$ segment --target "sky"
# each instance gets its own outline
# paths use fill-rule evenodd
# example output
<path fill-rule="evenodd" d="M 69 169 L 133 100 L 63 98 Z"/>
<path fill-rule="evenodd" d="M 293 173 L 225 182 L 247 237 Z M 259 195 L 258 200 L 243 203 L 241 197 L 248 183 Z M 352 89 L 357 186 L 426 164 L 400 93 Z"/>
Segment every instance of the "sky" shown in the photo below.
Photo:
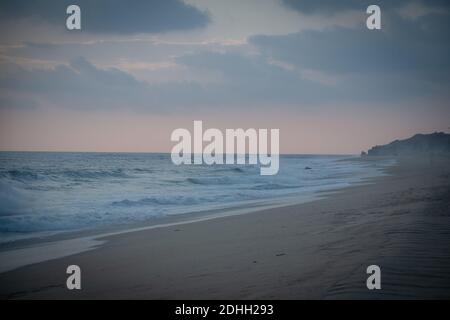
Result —
<path fill-rule="evenodd" d="M 414 1 L 318 0 L 139 0 L 55 1 L 1 0 L 0 5 L 0 150 L 57 151 L 171 152 L 170 133 L 178 127 L 192 129 L 194 120 L 202 120 L 205 128 L 280 128 L 280 149 L 281 153 L 355 154 L 372 146 L 408 137 L 419 132 L 449 131 L 450 55 L 450 4 L 443 0 Z M 82 30 L 66 30 L 66 6 L 76 4 L 81 7 Z M 381 9 L 382 30 L 368 30 L 366 7 L 377 3 Z"/>

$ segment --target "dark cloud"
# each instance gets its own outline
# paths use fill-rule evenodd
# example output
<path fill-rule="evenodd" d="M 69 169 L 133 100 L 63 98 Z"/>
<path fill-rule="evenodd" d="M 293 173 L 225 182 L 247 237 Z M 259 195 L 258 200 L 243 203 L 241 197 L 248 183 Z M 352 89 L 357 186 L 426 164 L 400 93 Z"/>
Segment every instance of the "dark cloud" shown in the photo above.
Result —
<path fill-rule="evenodd" d="M 223 75 L 223 82 L 219 84 L 214 84 L 208 87 L 208 91 L 214 94 L 217 103 L 223 101 L 235 103 L 244 102 L 262 103 L 273 102 L 283 102 L 281 103 L 309 100 L 315 91 L 317 92 L 318 86 L 302 79 L 299 74 L 284 69 L 279 66 L 270 63 L 260 56 L 246 56 L 241 54 L 229 53 L 199 52 L 199 53 L 187 55 L 178 59 L 179 63 L 194 69 L 208 69 L 218 71 Z M 309 95 L 305 93 L 309 91 Z"/>
<path fill-rule="evenodd" d="M 323 14 L 332 14 L 348 10 L 361 10 L 364 12 L 367 7 L 372 4 L 380 6 L 381 10 L 388 9 L 397 8 L 401 6 L 413 2 L 410 0 L 336 0 L 283 0 L 283 3 L 289 8 L 308 14 L 314 13 Z M 448 0 L 433 0 L 421 1 L 417 1 L 429 5 L 443 7 L 448 7 L 450 4 Z"/>
<path fill-rule="evenodd" d="M 83 91 L 83 93 L 105 89 L 109 87 L 112 90 L 120 90 L 129 87 L 138 87 L 144 85 L 130 75 L 115 68 L 103 69 L 99 69 L 83 58 L 80 57 L 71 61 L 69 65 L 60 65 L 51 69 L 42 69 L 40 68 L 26 69 L 14 64 L 1 65 L 2 75 L 0 78 L 0 86 L 4 88 L 25 90 L 31 92 L 37 92 L 46 93 L 64 91 L 72 92 Z"/>
<path fill-rule="evenodd" d="M 80 6 L 82 13 L 82 30 L 91 33 L 113 33 L 122 34 L 145 33 L 155 33 L 176 30 L 182 30 L 203 27 L 210 21 L 207 14 L 179 0 L 79 0 L 75 1 L 67 0 L 54 1 L 50 0 L 1 0 L 0 5 L 0 16 L 2 20 L 22 18 L 38 17 L 56 25 L 65 26 L 67 5 L 76 4 Z"/>
<path fill-rule="evenodd" d="M 328 28 L 321 31 L 304 31 L 294 34 L 273 36 L 263 35 L 251 37 L 248 42 L 258 49 L 259 55 L 249 55 L 233 52 L 217 53 L 207 49 L 179 56 L 174 60 L 187 72 L 194 74 L 203 69 L 220 75 L 213 81 L 202 83 L 176 81 L 154 84 L 140 81 L 131 74 L 115 68 L 100 68 L 83 58 L 71 59 L 69 64 L 63 64 L 51 69 L 26 69 L 13 64 L 0 66 L 0 92 L 7 92 L 8 96 L 0 94 L 0 102 L 13 107 L 15 95 L 19 107 L 31 101 L 74 108 L 125 108 L 160 112 L 229 106 L 284 105 L 306 105 L 323 104 L 328 102 L 351 103 L 368 102 L 393 102 L 406 99 L 441 97 L 450 91 L 450 43 L 446 40 L 450 30 L 450 20 L 447 14 L 426 14 L 413 19 L 403 18 L 395 12 L 383 13 L 383 30 L 374 32 L 362 26 L 358 28 Z M 21 49 L 42 52 L 42 59 L 50 52 L 56 51 L 53 46 L 29 44 Z"/>
<path fill-rule="evenodd" d="M 38 102 L 34 99 L 24 96 L 18 96 L 14 94 L 11 94 L 11 92 L 1 92 L 0 95 L 0 111 L 4 109 L 12 109 L 31 110 L 39 107 L 39 106 Z"/>
<path fill-rule="evenodd" d="M 73 60 L 67 65 L 59 65 L 52 69 L 37 68 L 29 69 L 13 64 L 0 64 L 0 103 L 6 103 L 1 107 L 18 108 L 23 108 L 26 101 L 33 102 L 32 106 L 46 105 L 57 106 L 64 108 L 83 109 L 114 109 L 142 111 L 152 111 L 162 113 L 204 105 L 213 102 L 213 96 L 206 90 L 197 84 L 186 82 L 175 82 L 152 85 L 138 80 L 130 74 L 115 68 L 102 69 L 94 65 L 82 57 Z"/>
<path fill-rule="evenodd" d="M 364 101 L 377 102 L 430 95 L 438 93 L 438 88 L 420 78 L 407 76 L 403 73 L 383 73 L 376 74 L 356 73 L 342 75 L 335 84 L 330 85 L 303 76 L 297 67 L 292 70 L 288 67 L 279 65 L 265 56 L 249 56 L 233 53 L 202 52 L 181 57 L 176 61 L 195 72 L 200 69 L 213 70 L 222 74 L 222 80 L 201 85 L 193 82 L 172 82 L 153 84 L 138 80 L 130 74 L 115 68 L 99 68 L 83 58 L 74 59 L 67 65 L 60 65 L 51 69 L 36 68 L 27 69 L 14 64 L 0 64 L 0 102 L 3 108 L 21 108 L 42 105 L 58 106 L 67 108 L 100 110 L 121 109 L 161 113 L 181 111 L 191 111 L 196 108 L 249 107 L 275 105 L 308 106 L 339 101 L 339 103 Z"/>
<path fill-rule="evenodd" d="M 360 72 L 348 72 L 336 74 L 336 80 L 328 83 L 319 77 L 310 77 L 302 75 L 302 70 L 314 69 L 325 72 L 322 77 L 327 77 L 328 70 L 310 62 L 303 64 L 293 58 L 298 51 L 284 47 L 279 48 L 283 54 L 285 49 L 292 58 L 286 66 L 282 67 L 282 62 L 287 60 L 273 60 L 272 57 L 280 58 L 276 55 L 246 56 L 229 53 L 215 53 L 207 52 L 194 54 L 182 57 L 178 61 L 192 68 L 218 70 L 224 75 L 224 82 L 219 86 L 208 87 L 220 101 L 244 102 L 299 105 L 333 102 L 361 102 L 366 101 L 377 102 L 396 101 L 401 99 L 442 93 L 439 87 L 420 77 L 415 76 L 411 77 L 408 72 L 376 71 L 374 67 L 372 73 Z M 329 66 L 334 67 L 332 61 L 337 61 L 333 58 Z M 281 46 L 277 42 L 274 46 Z M 351 60 L 353 56 L 345 58 Z M 293 63 L 291 69 L 289 63 Z M 306 42 L 305 46 L 311 43 Z"/>
<path fill-rule="evenodd" d="M 283 0 L 283 3 L 290 8 L 297 10 L 304 13 L 325 13 L 327 14 L 343 10 L 353 9 L 357 10 L 363 8 L 365 2 L 369 2 L 371 1 L 357 0 L 318 0 Z M 367 8 L 366 4 L 365 8 Z"/>
<path fill-rule="evenodd" d="M 379 31 L 368 30 L 364 25 L 359 28 L 331 28 L 320 31 L 306 31 L 294 34 L 274 36 L 261 35 L 252 37 L 249 42 L 258 47 L 265 59 L 273 59 L 291 65 L 300 70 L 316 70 L 330 76 L 337 77 L 336 86 L 331 88 L 323 88 L 323 98 L 317 96 L 317 100 L 331 98 L 343 101 L 394 101 L 419 97 L 445 96 L 450 88 L 450 44 L 447 40 L 450 29 L 450 20 L 448 15 L 437 13 L 422 15 L 413 19 L 401 17 L 398 13 L 392 11 L 383 14 L 383 29 Z"/>
<path fill-rule="evenodd" d="M 143 110 L 155 112 L 172 112 L 176 110 L 191 110 L 195 108 L 208 108 L 226 105 L 232 106 L 246 104 L 254 105 L 271 103 L 292 103 L 302 101 L 312 101 L 318 97 L 325 98 L 321 86 L 302 79 L 299 75 L 271 64 L 260 58 L 240 55 L 203 52 L 182 57 L 177 60 L 194 71 L 200 68 L 220 71 L 223 75 L 223 81 L 201 85 L 193 82 L 172 82 L 153 84 L 138 80 L 130 74 L 114 68 L 101 69 L 83 58 L 74 59 L 67 65 L 60 65 L 51 69 L 36 68 L 27 69 L 14 64 L 0 64 L 0 92 L 9 92 L 9 97 L 17 97 L 16 104 L 14 100 L 8 99 L 8 107 L 23 107 L 24 98 L 33 99 L 41 104 L 81 109 L 124 109 Z"/>
<path fill-rule="evenodd" d="M 249 41 L 257 46 L 265 56 L 286 62 L 302 68 L 309 68 L 335 74 L 348 74 L 352 73 L 363 74 L 369 77 L 382 77 L 387 74 L 402 74 L 405 78 L 414 77 L 419 80 L 432 81 L 449 81 L 450 61 L 450 44 L 447 40 L 450 29 L 450 18 L 446 15 L 428 15 L 413 19 L 403 19 L 393 13 L 383 15 L 383 31 L 372 31 L 364 27 L 352 29 L 342 28 L 336 28 L 323 31 L 307 31 L 295 34 L 276 36 L 255 36 Z"/>

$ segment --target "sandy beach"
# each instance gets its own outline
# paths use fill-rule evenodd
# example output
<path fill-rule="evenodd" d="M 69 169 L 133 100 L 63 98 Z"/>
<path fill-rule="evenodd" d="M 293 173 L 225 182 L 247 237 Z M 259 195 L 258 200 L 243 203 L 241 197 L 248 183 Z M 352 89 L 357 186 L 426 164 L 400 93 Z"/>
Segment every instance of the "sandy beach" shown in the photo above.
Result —
<path fill-rule="evenodd" d="M 96 249 L 57 259 L 26 266 L 0 274 L 0 299 L 117 299 L 124 298 L 147 299 L 332 299 L 355 298 L 367 299 L 428 298 L 450 298 L 450 172 L 447 159 L 428 159 L 421 161 L 401 159 L 397 165 L 387 169 L 388 175 L 371 180 L 364 184 L 333 192 L 322 199 L 299 205 L 294 205 L 193 223 L 128 233 L 104 238 L 104 243 Z M 80 265 L 82 272 L 82 290 L 66 290 L 66 267 L 72 264 Z M 373 264 L 381 267 L 382 289 L 369 291 L 366 287 L 366 267 Z"/>

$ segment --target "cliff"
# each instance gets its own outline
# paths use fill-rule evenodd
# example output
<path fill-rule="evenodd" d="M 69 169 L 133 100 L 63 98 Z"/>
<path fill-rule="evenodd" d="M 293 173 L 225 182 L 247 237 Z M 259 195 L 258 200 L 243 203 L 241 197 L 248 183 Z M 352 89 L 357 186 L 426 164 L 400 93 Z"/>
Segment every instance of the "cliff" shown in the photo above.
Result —
<path fill-rule="evenodd" d="M 450 155 L 450 135 L 442 132 L 437 132 L 430 134 L 417 134 L 410 138 L 403 140 L 396 140 L 386 145 L 376 146 L 367 151 L 367 155 L 372 156 L 407 156 L 431 154 L 443 154 Z"/>

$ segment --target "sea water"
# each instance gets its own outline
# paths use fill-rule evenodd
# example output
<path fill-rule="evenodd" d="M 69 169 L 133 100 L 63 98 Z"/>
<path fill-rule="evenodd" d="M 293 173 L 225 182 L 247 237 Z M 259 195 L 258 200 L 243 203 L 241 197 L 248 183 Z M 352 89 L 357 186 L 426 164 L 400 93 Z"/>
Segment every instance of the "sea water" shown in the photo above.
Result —
<path fill-rule="evenodd" d="M 151 221 L 157 222 L 160 218 L 178 215 L 188 215 L 194 212 L 267 204 L 275 202 L 313 199 L 319 192 L 345 187 L 369 177 L 381 175 L 384 167 L 392 163 L 382 162 L 344 161 L 351 156 L 280 155 L 280 170 L 276 176 L 260 176 L 258 165 L 201 165 L 177 166 L 172 163 L 170 154 L 148 153 L 62 153 L 40 152 L 0 152 L 0 243 L 70 231 L 84 230 L 123 225 L 134 225 Z"/>

